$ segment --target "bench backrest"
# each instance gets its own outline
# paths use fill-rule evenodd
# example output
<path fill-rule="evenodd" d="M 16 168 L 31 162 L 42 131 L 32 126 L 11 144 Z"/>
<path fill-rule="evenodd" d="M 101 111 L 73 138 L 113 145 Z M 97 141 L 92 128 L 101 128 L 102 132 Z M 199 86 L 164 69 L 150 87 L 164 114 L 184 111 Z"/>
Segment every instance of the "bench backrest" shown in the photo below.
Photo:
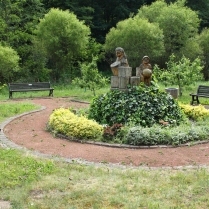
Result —
<path fill-rule="evenodd" d="M 33 89 L 50 88 L 50 82 L 38 82 L 34 83 L 9 83 L 8 85 L 10 90 L 25 89 Z"/>
<path fill-rule="evenodd" d="M 209 86 L 199 85 L 197 90 L 197 94 L 199 95 L 203 95 L 204 97 L 204 95 L 209 96 Z"/>

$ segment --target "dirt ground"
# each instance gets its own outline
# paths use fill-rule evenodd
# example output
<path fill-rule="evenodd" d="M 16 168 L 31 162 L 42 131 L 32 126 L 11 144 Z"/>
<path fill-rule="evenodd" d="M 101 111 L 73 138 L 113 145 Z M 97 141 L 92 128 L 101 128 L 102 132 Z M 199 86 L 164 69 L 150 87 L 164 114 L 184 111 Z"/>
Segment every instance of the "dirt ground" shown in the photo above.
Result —
<path fill-rule="evenodd" d="M 74 142 L 60 138 L 54 138 L 50 133 L 46 131 L 46 125 L 50 115 L 54 109 L 61 107 L 65 107 L 82 108 L 86 107 L 90 104 L 73 101 L 69 98 L 36 98 L 27 100 L 46 107 L 44 110 L 37 112 L 28 114 L 15 119 L 4 127 L 4 135 L 10 140 L 30 150 L 36 150 L 42 153 L 72 159 L 79 159 L 91 162 L 99 162 L 126 165 L 137 166 L 160 167 L 196 166 L 202 166 L 209 165 L 209 143 L 200 144 L 192 146 L 179 147 L 173 148 L 147 148 L 139 149 L 117 148 Z"/>

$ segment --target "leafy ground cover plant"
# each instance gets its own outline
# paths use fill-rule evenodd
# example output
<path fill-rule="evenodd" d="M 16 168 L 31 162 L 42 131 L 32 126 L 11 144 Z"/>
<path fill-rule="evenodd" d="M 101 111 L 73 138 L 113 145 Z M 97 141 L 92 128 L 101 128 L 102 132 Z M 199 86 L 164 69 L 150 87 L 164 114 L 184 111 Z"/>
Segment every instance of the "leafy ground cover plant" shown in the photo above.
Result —
<path fill-rule="evenodd" d="M 142 86 L 136 86 L 128 89 L 127 92 L 120 91 L 118 90 L 110 91 L 105 94 L 95 97 L 93 101 L 90 105 L 89 112 L 89 118 L 97 121 L 98 123 L 112 125 L 116 123 L 129 124 L 136 124 L 140 125 L 144 127 L 150 127 L 154 124 L 162 120 L 170 123 L 179 125 L 184 119 L 184 114 L 176 101 L 168 94 L 164 92 L 159 90 L 157 86 L 153 84 L 153 85 L 149 87 L 141 85 Z"/>
<path fill-rule="evenodd" d="M 157 124 L 151 127 L 133 126 L 127 127 L 122 131 L 118 134 L 118 140 L 122 143 L 134 145 L 178 145 L 196 141 L 206 140 L 208 139 L 209 127 L 208 128 L 209 120 L 209 111 L 203 105 L 193 106 L 179 103 L 179 105 L 187 117 L 189 119 L 184 120 L 184 124 L 177 126 L 167 123 L 161 123 L 161 125 Z"/>
<path fill-rule="evenodd" d="M 168 127 L 163 127 L 158 125 L 148 128 L 140 127 L 142 126 L 131 127 L 128 131 L 127 135 L 125 135 L 123 143 L 128 144 L 139 146 L 140 145 L 148 145 L 146 146 L 155 145 L 177 145 L 184 144 L 188 142 L 192 142 L 200 140 L 204 140 L 208 138 L 209 128 L 207 124 L 196 124 L 194 125 L 188 124 L 172 127 L 166 126 Z"/>
<path fill-rule="evenodd" d="M 192 106 L 181 103 L 174 99 L 168 94 L 160 90 L 154 83 L 151 87 L 140 86 L 128 89 L 128 92 L 116 91 L 110 91 L 95 98 L 90 106 L 90 112 L 88 109 L 78 110 L 69 109 L 73 115 L 73 117 L 79 118 L 85 116 L 86 119 L 92 117 L 91 113 L 95 116 L 92 120 L 97 120 L 97 125 L 99 125 L 99 134 L 95 134 L 95 129 L 89 126 L 93 125 L 88 122 L 87 130 L 81 130 L 81 128 L 85 122 L 75 119 L 76 123 L 71 121 L 69 125 L 70 118 L 66 118 L 68 114 L 59 115 L 60 118 L 57 120 L 56 116 L 51 127 L 54 133 L 61 133 L 71 138 L 101 141 L 111 143 L 118 143 L 136 145 L 177 145 L 200 140 L 206 140 L 208 136 L 208 119 L 209 111 L 204 108 L 204 106 Z M 192 118 L 192 122 L 188 120 Z"/>

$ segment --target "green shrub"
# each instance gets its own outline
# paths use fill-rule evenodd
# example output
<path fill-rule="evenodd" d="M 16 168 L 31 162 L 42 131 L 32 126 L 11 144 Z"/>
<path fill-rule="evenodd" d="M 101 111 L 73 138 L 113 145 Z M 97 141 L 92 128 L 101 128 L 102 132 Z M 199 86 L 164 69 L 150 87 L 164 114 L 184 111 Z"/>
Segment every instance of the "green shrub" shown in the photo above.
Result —
<path fill-rule="evenodd" d="M 1 81 L 0 83 L 0 93 L 6 86 L 6 84 L 1 84 Z"/>
<path fill-rule="evenodd" d="M 203 140 L 207 139 L 208 137 L 209 128 L 207 124 L 203 125 L 204 124 L 195 124 L 197 125 L 193 126 L 190 124 L 185 124 L 187 125 L 183 125 L 176 127 L 169 127 L 171 126 L 164 127 L 157 125 L 154 126 L 150 128 L 146 128 L 139 126 L 130 128 L 126 136 L 124 139 L 123 143 L 137 146 L 142 145 L 148 145 L 146 146 L 155 145 L 176 145 L 185 144 L 185 143 L 194 141 Z"/>
<path fill-rule="evenodd" d="M 96 122 L 92 120 L 87 119 L 85 116 L 78 116 L 73 113 L 68 109 L 61 108 L 54 110 L 52 114 L 50 116 L 48 126 L 49 124 L 49 129 L 53 130 L 56 133 L 60 133 L 66 136 L 71 137 L 75 137 L 81 139 L 91 139 L 96 138 L 101 136 L 103 132 L 103 127 Z"/>
<path fill-rule="evenodd" d="M 194 106 L 183 104 L 179 103 L 180 106 L 183 111 L 188 118 L 193 120 L 196 121 L 202 120 L 209 117 L 209 110 L 208 110 L 203 106 L 202 105 Z"/>
<path fill-rule="evenodd" d="M 160 91 L 158 87 L 154 85 L 149 87 L 141 85 L 132 88 L 128 88 L 128 92 L 124 92 L 119 90 L 109 91 L 108 93 L 95 97 L 93 101 L 90 105 L 89 114 L 89 118 L 97 121 L 98 123 L 112 125 L 116 123 L 129 124 L 139 124 L 144 127 L 150 127 L 154 124 L 162 120 L 170 123 L 179 124 L 184 120 L 184 115 L 178 104 L 170 95 L 165 92 Z"/>

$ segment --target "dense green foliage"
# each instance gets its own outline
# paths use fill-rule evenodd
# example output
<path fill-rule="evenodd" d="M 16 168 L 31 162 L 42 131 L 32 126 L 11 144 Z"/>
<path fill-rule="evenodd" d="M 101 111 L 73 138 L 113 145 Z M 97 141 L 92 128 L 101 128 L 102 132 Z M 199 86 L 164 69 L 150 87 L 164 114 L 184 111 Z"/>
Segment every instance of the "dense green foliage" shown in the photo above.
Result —
<path fill-rule="evenodd" d="M 92 34 L 94 38 L 101 43 L 104 43 L 105 36 L 109 29 L 115 26 L 119 21 L 127 18 L 131 15 L 135 14 L 140 6 L 149 2 L 145 0 L 133 0 L 129 1 L 123 0 L 113 0 L 115 1 L 109 0 L 104 1 L 102 0 L 96 0 L 94 1 L 88 0 L 82 1 L 84 0 L 59 1 L 55 0 L 51 1 L 49 0 L 43 0 L 44 5 L 48 9 L 53 7 L 58 8 L 65 10 L 68 9 L 74 12 L 80 20 L 84 20 L 86 24 L 91 27 Z"/>
<path fill-rule="evenodd" d="M 192 143 L 191 142 L 208 139 L 209 126 L 205 123 L 200 125 L 196 124 L 195 126 L 187 125 L 182 125 L 179 127 L 173 127 L 167 126 L 163 127 L 158 125 L 159 126 L 154 126 L 150 128 L 145 128 L 140 126 L 132 127 L 129 129 L 127 135 L 125 135 L 123 143 L 139 146 L 140 145 L 177 145 L 184 144 L 188 142 Z"/>
<path fill-rule="evenodd" d="M 167 86 L 170 85 L 178 85 L 179 91 L 180 96 L 181 96 L 183 91 L 183 87 L 193 84 L 197 81 L 202 80 L 203 76 L 201 72 L 203 68 L 201 65 L 201 60 L 197 57 L 192 63 L 189 58 L 183 57 L 182 58 L 182 59 L 177 62 L 175 60 L 175 56 L 172 54 L 170 57 L 169 61 L 166 63 L 167 67 L 166 69 L 161 69 L 157 66 L 154 67 L 154 74 L 158 81 L 162 83 Z"/>
<path fill-rule="evenodd" d="M 6 82 L 10 82 L 13 78 L 15 73 L 17 73 L 19 70 L 19 62 L 20 58 L 15 50 L 10 47 L 4 47 L 0 45 L 0 81 Z"/>
<path fill-rule="evenodd" d="M 198 1 L 190 0 L 186 1 L 182 0 L 134 0 L 128 1 L 124 0 L 108 1 L 95 0 L 95 1 L 72 0 L 68 1 L 48 0 L 2 0 L 0 3 L 0 38 L 2 46 L 10 47 L 15 50 L 20 58 L 19 63 L 19 71 L 10 77 L 11 81 L 27 82 L 32 81 L 36 81 L 71 82 L 73 78 L 79 74 L 79 62 L 90 61 L 91 55 L 104 55 L 104 51 L 101 44 L 104 44 L 106 36 L 110 31 L 119 30 L 118 25 L 124 26 L 120 30 L 125 36 L 118 40 L 108 48 L 108 53 L 105 60 L 100 59 L 99 70 L 108 73 L 110 61 L 114 52 L 114 48 L 120 44 L 126 51 L 132 67 L 136 67 L 141 59 L 143 53 L 149 55 L 153 64 L 156 63 L 164 67 L 171 53 L 176 53 L 175 56 L 181 59 L 183 55 L 193 60 L 199 56 L 205 65 L 203 70 L 205 79 L 209 78 L 206 47 L 208 44 L 208 39 L 203 35 L 197 36 L 201 33 L 203 28 L 209 25 L 209 17 L 208 12 L 209 4 L 209 0 L 202 0 Z M 61 15 L 54 21 L 41 31 L 38 38 L 35 31 L 40 25 L 40 20 L 44 20 L 51 10 L 58 10 L 63 14 L 67 13 L 72 14 L 68 23 L 63 26 Z M 83 23 L 74 32 L 70 40 L 67 28 L 71 22 L 76 22 Z M 79 29 L 88 27 L 88 33 L 79 41 L 78 37 L 83 34 Z M 0 75 L 0 82 L 7 82 L 8 78 L 5 78 Z M 85 42 L 87 38 L 88 42 L 84 48 L 80 48 L 80 44 Z M 47 42 L 54 46 L 54 49 L 46 47 Z M 41 34 L 45 37 L 44 42 L 40 41 Z M 155 34 L 161 39 L 156 44 L 156 39 Z M 126 42 L 128 40 L 126 36 L 130 36 L 130 41 Z M 165 47 L 165 54 L 162 48 L 163 44 Z M 108 44 L 112 43 L 108 37 Z M 58 48 L 57 42 L 61 43 Z M 161 34 L 163 30 L 163 41 Z M 74 50 L 73 55 L 69 53 Z M 115 38 L 111 36 L 111 41 Z M 148 23 L 146 24 L 144 17 Z M 59 35 L 56 31 L 60 31 Z"/>
<path fill-rule="evenodd" d="M 108 0 L 105 1 L 101 0 L 93 0 L 95 1 L 85 0 L 86 1 L 80 0 L 63 1 L 55 0 L 42 0 L 45 9 L 55 8 L 59 8 L 63 10 L 69 9 L 69 10 L 74 12 L 80 20 L 84 20 L 86 24 L 90 26 L 92 32 L 92 36 L 101 43 L 104 43 L 106 35 L 111 28 L 116 26 L 119 21 L 124 20 L 136 14 L 138 10 L 144 5 L 150 5 L 157 0 L 132 0 L 128 1 L 124 0 L 114 0 L 116 1 Z M 201 28 L 208 27 L 209 25 L 209 17 L 208 13 L 209 5 L 209 0 L 189 0 L 185 1 L 180 1 L 186 3 L 184 4 L 193 10 L 198 11 L 199 17 L 202 19 L 201 24 Z M 165 2 L 169 4 L 177 1 L 175 0 L 166 0 Z"/>
<path fill-rule="evenodd" d="M 209 49 L 208 45 L 209 41 L 209 29 L 207 28 L 205 28 L 200 34 L 198 38 L 198 41 L 200 46 L 203 51 L 203 56 L 202 60 L 204 65 L 203 74 L 204 72 L 204 76 L 208 81 L 209 77 Z"/>
<path fill-rule="evenodd" d="M 36 65 L 34 58 L 34 54 L 33 39 L 34 37 L 33 32 L 36 27 L 38 23 L 40 18 L 42 18 L 45 13 L 44 5 L 42 4 L 40 0 L 0 0 L 0 26 L 1 24 L 0 31 L 0 41 L 3 46 L 8 46 L 12 48 L 17 52 L 20 58 L 19 67 L 20 65 L 20 70 L 18 74 L 16 74 L 13 80 L 26 80 L 35 75 L 33 70 Z"/>
<path fill-rule="evenodd" d="M 147 54 L 153 58 L 160 57 L 164 52 L 164 46 L 163 33 L 157 24 L 151 23 L 144 19 L 134 18 L 129 18 L 129 19 L 122 21 L 117 24 L 116 28 L 112 28 L 106 37 L 105 45 L 104 47 L 107 53 L 113 52 L 117 46 L 123 46 L 128 57 L 129 65 L 133 67 L 139 66 L 142 57 Z"/>
<path fill-rule="evenodd" d="M 70 109 L 60 108 L 55 110 L 54 110 L 52 114 L 50 116 L 48 124 L 50 130 L 56 134 L 61 134 L 68 137 L 78 139 L 91 139 L 98 138 L 102 135 L 103 129 L 102 125 L 101 125 L 96 122 L 92 120 L 88 120 L 85 116 L 81 115 L 79 116 L 73 113 Z"/>
<path fill-rule="evenodd" d="M 166 93 L 159 90 L 159 88 L 154 85 L 149 87 L 144 86 L 140 86 L 129 88 L 127 92 L 120 91 L 118 90 L 110 91 L 105 94 L 98 96 L 94 99 L 90 106 L 89 113 L 89 118 L 94 119 L 101 124 L 105 124 L 112 125 L 116 123 L 129 124 L 139 124 L 144 127 L 148 126 L 149 127 L 156 123 L 159 123 L 160 120 L 166 121 L 172 124 L 179 124 L 184 120 L 184 115 L 180 108 L 176 102 L 171 96 Z"/>
<path fill-rule="evenodd" d="M 139 11 L 136 17 L 141 18 L 146 18 L 152 23 L 158 23 L 160 28 L 163 32 L 164 38 L 165 52 L 162 56 L 164 63 L 173 52 L 177 57 L 181 58 L 182 54 L 182 50 L 185 46 L 190 47 L 187 44 L 190 39 L 194 37 L 198 34 L 199 23 L 200 21 L 196 12 L 193 11 L 184 5 L 183 1 L 177 1 L 172 4 L 168 4 L 164 1 L 156 1 L 149 6 L 145 5 L 139 9 Z M 195 51 L 192 52 L 196 54 Z M 187 54 L 184 55 L 187 56 Z"/>
<path fill-rule="evenodd" d="M 97 65 L 97 61 L 98 59 L 97 57 L 93 57 L 91 63 L 84 63 L 80 64 L 81 72 L 81 78 L 78 77 L 74 79 L 72 83 L 82 88 L 91 90 L 93 93 L 95 97 L 96 94 L 96 89 L 99 89 L 103 87 L 107 84 L 109 80 L 103 76 L 99 73 Z"/>
<path fill-rule="evenodd" d="M 72 74 L 72 66 L 77 58 L 81 57 L 84 51 L 86 50 L 89 39 L 90 31 L 88 27 L 82 22 L 78 20 L 74 14 L 67 11 L 63 11 L 58 9 L 51 9 L 40 22 L 37 27 L 36 31 L 38 42 L 41 42 L 49 62 L 49 67 L 52 71 L 54 80 L 59 81 L 61 75 L 65 75 L 71 78 Z"/>

